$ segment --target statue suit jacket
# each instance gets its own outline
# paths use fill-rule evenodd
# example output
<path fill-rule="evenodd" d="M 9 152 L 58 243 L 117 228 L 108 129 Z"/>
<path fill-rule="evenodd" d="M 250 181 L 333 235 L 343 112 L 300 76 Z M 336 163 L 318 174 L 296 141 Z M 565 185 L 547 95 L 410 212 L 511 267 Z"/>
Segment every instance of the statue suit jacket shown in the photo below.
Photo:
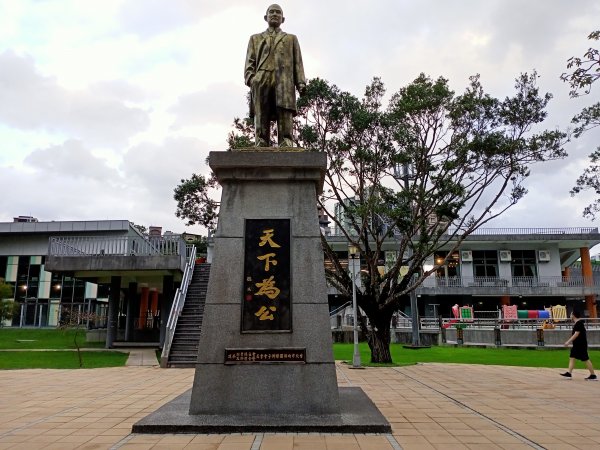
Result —
<path fill-rule="evenodd" d="M 296 36 L 280 31 L 274 39 L 272 49 L 269 42 L 269 32 L 265 31 L 251 36 L 248 45 L 244 75 L 246 85 L 251 87 L 251 79 L 265 62 L 270 53 L 274 51 L 274 57 L 276 80 L 276 106 L 296 112 L 296 89 L 298 85 L 306 83 L 299 43 Z M 251 117 L 253 117 L 253 102 L 250 101 Z"/>

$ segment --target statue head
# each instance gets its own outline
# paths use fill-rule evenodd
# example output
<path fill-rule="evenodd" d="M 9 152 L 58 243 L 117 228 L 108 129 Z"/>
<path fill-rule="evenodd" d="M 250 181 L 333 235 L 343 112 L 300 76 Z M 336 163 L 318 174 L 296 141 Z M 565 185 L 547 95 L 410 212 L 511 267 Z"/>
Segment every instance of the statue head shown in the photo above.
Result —
<path fill-rule="evenodd" d="M 279 27 L 285 20 L 282 9 L 278 4 L 273 4 L 268 7 L 265 15 L 264 20 L 268 22 L 269 26 L 275 28 Z"/>

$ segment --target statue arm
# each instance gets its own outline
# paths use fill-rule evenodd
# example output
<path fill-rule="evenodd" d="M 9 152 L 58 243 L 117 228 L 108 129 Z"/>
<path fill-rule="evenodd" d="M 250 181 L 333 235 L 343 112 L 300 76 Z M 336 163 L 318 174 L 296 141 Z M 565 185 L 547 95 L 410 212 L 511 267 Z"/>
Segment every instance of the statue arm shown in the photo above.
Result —
<path fill-rule="evenodd" d="M 301 94 L 304 92 L 306 85 L 306 81 L 304 73 L 303 63 L 302 58 L 300 47 L 298 40 L 296 36 L 294 36 L 293 46 L 294 58 L 294 78 L 296 87 Z"/>
<path fill-rule="evenodd" d="M 257 57 L 253 39 L 252 36 L 249 41 L 248 46 L 245 63 L 244 74 L 245 84 L 250 87 L 252 79 L 256 73 L 257 65 Z"/>

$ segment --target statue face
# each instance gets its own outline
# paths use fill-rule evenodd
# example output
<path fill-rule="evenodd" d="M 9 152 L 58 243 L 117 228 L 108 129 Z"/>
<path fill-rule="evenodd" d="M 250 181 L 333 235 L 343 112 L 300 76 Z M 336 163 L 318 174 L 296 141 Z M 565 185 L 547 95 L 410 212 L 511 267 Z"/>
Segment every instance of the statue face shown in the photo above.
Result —
<path fill-rule="evenodd" d="M 266 14 L 264 18 L 268 23 L 270 27 L 276 28 L 280 26 L 284 21 L 283 12 L 281 7 L 277 4 L 273 4 L 268 7 Z"/>

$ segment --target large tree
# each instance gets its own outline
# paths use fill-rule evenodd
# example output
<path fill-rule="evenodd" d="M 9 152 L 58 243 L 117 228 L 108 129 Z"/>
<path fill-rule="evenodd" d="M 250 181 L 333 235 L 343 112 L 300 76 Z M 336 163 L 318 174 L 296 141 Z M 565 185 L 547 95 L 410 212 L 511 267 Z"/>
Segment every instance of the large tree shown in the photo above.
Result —
<path fill-rule="evenodd" d="M 392 95 L 384 107 L 385 86 L 377 77 L 367 87 L 361 99 L 321 79 L 310 80 L 305 95 L 298 100 L 297 134 L 298 145 L 310 151 L 323 151 L 329 156 L 324 191 L 318 202 L 348 241 L 360 249 L 362 282 L 357 294 L 357 302 L 364 314 L 358 319 L 367 338 L 373 362 L 392 362 L 389 349 L 391 318 L 404 299 L 428 277 L 444 264 L 465 237 L 518 202 L 527 193 L 522 183 L 528 175 L 530 164 L 566 156 L 562 146 L 566 138 L 564 133 L 557 131 L 532 132 L 532 128 L 544 120 L 551 94 L 539 95 L 535 74 L 522 74 L 516 81 L 515 94 L 502 100 L 494 98 L 484 92 L 478 76 L 472 77 L 466 90 L 457 96 L 444 78 L 433 79 L 422 74 L 411 83 Z M 329 282 L 348 298 L 352 296 L 352 282 L 345 263 L 323 237 L 322 241 L 327 263 L 326 275 Z M 382 276 L 378 269 L 385 245 L 394 248 L 397 256 Z M 250 129 L 248 121 L 236 121 L 237 135 L 230 136 L 230 142 L 248 141 Z M 424 270 L 426 262 L 438 249 L 448 250 L 446 259 Z"/>
<path fill-rule="evenodd" d="M 584 53 L 583 58 L 577 57 L 571 57 L 567 62 L 567 68 L 572 70 L 561 75 L 561 79 L 569 84 L 571 88 L 569 95 L 573 98 L 589 94 L 593 85 L 600 77 L 600 52 L 596 49 L 591 47 Z M 600 196 L 600 146 L 589 156 L 590 164 L 578 179 L 571 191 L 572 196 L 585 191 L 591 190 Z M 573 117 L 572 122 L 575 126 L 573 134 L 577 138 L 587 131 L 600 125 L 600 101 L 585 108 L 578 114 Z M 583 215 L 593 220 L 600 211 L 600 198 L 598 198 L 584 208 Z M 600 40 L 600 31 L 594 31 L 588 36 L 589 40 Z"/>

